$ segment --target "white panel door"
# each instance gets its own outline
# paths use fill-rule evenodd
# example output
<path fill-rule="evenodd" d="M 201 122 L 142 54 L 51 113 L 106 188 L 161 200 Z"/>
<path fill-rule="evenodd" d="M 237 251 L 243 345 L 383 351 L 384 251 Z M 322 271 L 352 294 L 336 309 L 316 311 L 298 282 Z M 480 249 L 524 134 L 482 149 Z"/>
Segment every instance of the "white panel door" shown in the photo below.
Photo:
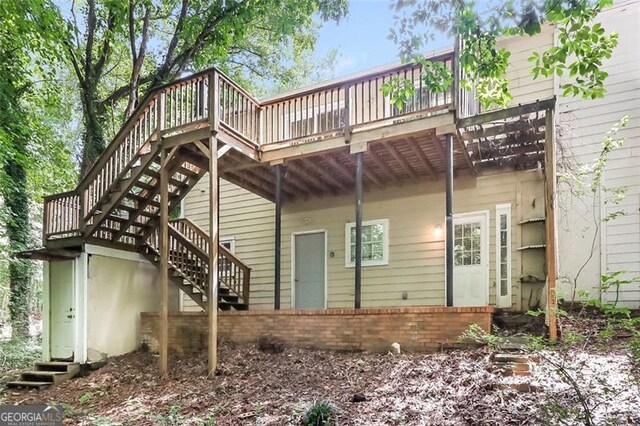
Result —
<path fill-rule="evenodd" d="M 74 260 L 66 260 L 64 261 L 50 261 L 50 355 L 52 359 L 71 359 L 74 355 L 74 333 L 75 313 L 73 308 L 74 304 Z"/>
<path fill-rule="evenodd" d="M 453 298 L 454 306 L 486 306 L 488 302 L 488 287 L 489 279 L 488 268 L 489 264 L 488 241 L 488 212 L 477 212 L 454 216 L 454 263 L 453 286 Z"/>
<path fill-rule="evenodd" d="M 294 291 L 295 295 L 295 309 L 325 309 L 325 235 L 324 231 L 315 233 L 310 233 L 298 234 L 294 236 L 295 254 L 294 277 L 295 287 Z"/>

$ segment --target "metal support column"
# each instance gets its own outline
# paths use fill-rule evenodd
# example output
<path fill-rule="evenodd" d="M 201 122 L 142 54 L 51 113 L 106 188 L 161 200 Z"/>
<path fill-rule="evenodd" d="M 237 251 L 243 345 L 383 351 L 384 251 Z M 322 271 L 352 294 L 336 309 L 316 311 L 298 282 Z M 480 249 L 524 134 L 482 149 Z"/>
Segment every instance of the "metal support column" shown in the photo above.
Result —
<path fill-rule="evenodd" d="M 454 236 L 453 223 L 453 140 L 453 134 L 447 134 L 446 139 L 446 225 L 446 306 L 453 306 L 453 285 L 454 247 L 453 240 Z"/>
<path fill-rule="evenodd" d="M 356 211 L 355 226 L 356 232 L 355 255 L 355 309 L 361 309 L 361 292 L 362 270 L 362 231 L 363 207 L 362 203 L 363 181 L 363 152 L 359 152 L 355 154 L 356 169 L 355 172 L 355 191 Z"/>
<path fill-rule="evenodd" d="M 282 166 L 279 164 L 275 166 L 275 252 L 274 275 L 274 310 L 280 310 L 281 288 L 281 218 L 282 196 Z"/>

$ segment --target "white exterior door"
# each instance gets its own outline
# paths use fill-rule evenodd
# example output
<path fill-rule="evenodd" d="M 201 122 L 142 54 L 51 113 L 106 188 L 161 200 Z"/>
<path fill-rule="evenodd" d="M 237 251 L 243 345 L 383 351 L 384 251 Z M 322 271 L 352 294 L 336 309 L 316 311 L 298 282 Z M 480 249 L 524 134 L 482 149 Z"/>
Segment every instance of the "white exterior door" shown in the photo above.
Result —
<path fill-rule="evenodd" d="M 489 218 L 489 212 L 474 212 L 454 216 L 454 256 L 453 295 L 454 306 L 486 306 L 488 302 L 489 264 L 488 226 Z"/>
<path fill-rule="evenodd" d="M 75 335 L 74 330 L 75 319 L 74 304 L 74 260 L 65 260 L 63 261 L 50 261 L 50 284 L 49 288 L 50 298 L 50 357 L 53 359 L 70 359 L 74 357 L 74 339 Z"/>

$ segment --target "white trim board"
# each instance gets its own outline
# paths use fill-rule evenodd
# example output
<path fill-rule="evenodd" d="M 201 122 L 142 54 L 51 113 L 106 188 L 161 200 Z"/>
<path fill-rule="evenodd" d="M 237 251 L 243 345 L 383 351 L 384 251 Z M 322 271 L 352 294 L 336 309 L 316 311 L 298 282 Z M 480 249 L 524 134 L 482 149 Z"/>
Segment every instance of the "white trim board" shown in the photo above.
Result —
<path fill-rule="evenodd" d="M 124 260 L 136 261 L 140 261 L 149 262 L 142 255 L 136 252 L 132 252 L 121 250 L 111 248 L 97 245 L 85 244 L 84 250 L 87 254 L 96 255 L 119 259 Z"/>
<path fill-rule="evenodd" d="M 512 252 L 513 248 L 512 243 L 512 223 L 511 216 L 512 212 L 511 203 L 497 204 L 495 207 L 495 249 L 496 275 L 495 279 L 496 295 L 496 305 L 501 308 L 511 308 L 512 304 L 512 288 L 513 284 L 512 279 Z M 506 213 L 507 221 L 506 225 L 507 235 L 507 239 L 506 243 L 507 249 L 506 267 L 507 271 L 507 295 L 501 295 L 501 264 L 502 260 L 501 255 L 501 229 L 500 216 Z"/>

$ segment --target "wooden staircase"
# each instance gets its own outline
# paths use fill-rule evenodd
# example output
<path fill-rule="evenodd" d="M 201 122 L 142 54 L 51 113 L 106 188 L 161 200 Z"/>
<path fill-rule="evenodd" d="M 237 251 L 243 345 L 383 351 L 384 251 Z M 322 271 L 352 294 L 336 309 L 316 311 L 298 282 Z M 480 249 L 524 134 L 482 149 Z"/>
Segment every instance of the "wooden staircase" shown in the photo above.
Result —
<path fill-rule="evenodd" d="M 72 378 L 80 372 L 80 366 L 78 363 L 63 361 L 52 361 L 48 362 L 36 362 L 33 371 L 22 372 L 19 380 L 7 383 L 7 388 L 27 388 L 40 389 L 63 382 Z"/>
<path fill-rule="evenodd" d="M 186 195 L 209 170 L 209 155 L 254 157 L 257 149 L 258 103 L 217 70 L 212 69 L 152 90 L 142 101 L 75 190 L 45 198 L 43 239 L 45 246 L 53 248 L 77 246 L 88 242 L 141 253 L 153 263 L 159 266 L 158 232 L 161 210 L 161 176 L 166 173 L 168 185 L 168 210 L 174 211 Z M 210 237 L 192 223 L 185 220 L 171 223 L 169 231 L 171 277 L 173 282 L 201 306 L 207 310 L 209 246 L 203 242 Z M 219 299 L 220 309 L 248 309 L 250 268 L 221 246 L 218 255 Z M 212 112 L 215 108 L 218 119 L 214 121 Z"/>
<path fill-rule="evenodd" d="M 170 220 L 169 235 L 169 260 L 170 280 L 193 299 L 201 307 L 206 310 L 208 306 L 208 291 L 209 275 L 208 271 L 209 253 L 209 237 L 206 232 L 187 219 Z M 224 247 L 220 245 L 218 249 L 218 309 L 223 310 L 248 310 L 249 298 L 250 268 L 237 258 Z M 141 249 L 141 253 L 152 263 L 160 269 L 160 258 L 158 229 L 147 238 Z"/>

